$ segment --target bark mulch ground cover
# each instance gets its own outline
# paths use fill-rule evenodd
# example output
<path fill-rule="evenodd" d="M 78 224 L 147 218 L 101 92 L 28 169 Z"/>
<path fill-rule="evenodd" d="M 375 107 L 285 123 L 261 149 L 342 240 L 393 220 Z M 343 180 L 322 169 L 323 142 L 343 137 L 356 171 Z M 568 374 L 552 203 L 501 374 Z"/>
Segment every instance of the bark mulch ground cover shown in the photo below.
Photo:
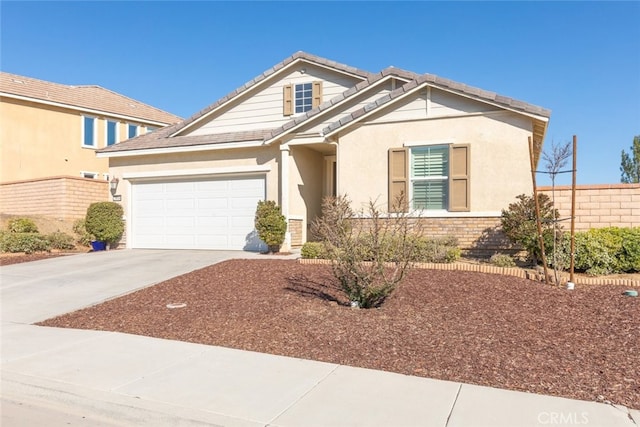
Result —
<path fill-rule="evenodd" d="M 586 400 L 611 402 L 640 410 L 640 298 L 622 296 L 624 286 L 586 286 L 570 291 L 519 278 L 473 272 L 429 270 L 413 270 L 381 308 L 368 310 L 349 308 L 326 265 L 303 265 L 293 260 L 233 260 L 207 267 L 99 305 L 42 322 L 45 326 L 107 330 L 215 345 L 454 381 Z M 187 307 L 176 309 L 166 308 L 171 303 L 185 303 Z"/>
<path fill-rule="evenodd" d="M 66 254 L 58 253 L 54 253 L 38 252 L 40 253 L 26 254 L 22 253 L 16 254 L 2 254 L 0 257 L 0 266 L 2 266 L 21 263 L 35 261 L 43 259 L 55 258 L 56 257 L 63 256 Z"/>

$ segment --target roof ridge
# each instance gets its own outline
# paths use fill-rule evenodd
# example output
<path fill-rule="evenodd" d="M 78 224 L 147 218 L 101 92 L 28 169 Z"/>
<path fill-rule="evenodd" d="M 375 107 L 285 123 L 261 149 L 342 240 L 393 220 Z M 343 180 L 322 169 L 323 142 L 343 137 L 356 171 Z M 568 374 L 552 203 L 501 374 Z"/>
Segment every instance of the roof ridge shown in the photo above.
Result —
<path fill-rule="evenodd" d="M 213 103 L 208 105 L 191 116 L 183 120 L 181 126 L 174 132 L 179 132 L 210 112 L 253 87 L 273 74 L 299 59 L 303 59 L 321 65 L 327 66 L 358 75 L 363 78 L 367 79 L 375 75 L 375 73 L 368 72 L 318 56 L 314 55 L 304 51 L 298 51 L 263 72 L 239 87 L 230 92 Z"/>
<path fill-rule="evenodd" d="M 95 84 L 83 85 L 72 85 L 49 81 L 8 72 L 0 71 L 0 92 L 16 95 L 38 100 L 57 103 L 75 108 L 97 110 L 107 113 L 126 115 L 144 121 L 160 122 L 165 124 L 179 122 L 182 118 L 172 113 L 115 91 Z M 129 109 L 136 108 L 135 112 Z"/>

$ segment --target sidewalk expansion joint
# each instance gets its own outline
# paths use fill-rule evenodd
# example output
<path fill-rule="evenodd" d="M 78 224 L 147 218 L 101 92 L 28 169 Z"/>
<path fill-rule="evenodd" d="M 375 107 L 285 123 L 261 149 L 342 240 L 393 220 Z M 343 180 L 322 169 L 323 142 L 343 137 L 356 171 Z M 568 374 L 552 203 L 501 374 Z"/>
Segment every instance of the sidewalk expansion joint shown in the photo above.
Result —
<path fill-rule="evenodd" d="M 273 417 L 264 427 L 269 427 L 276 420 L 299 402 L 308 395 L 314 390 L 324 381 L 338 369 L 342 365 L 336 365 L 333 369 L 320 379 L 311 387 L 304 393 L 300 396 L 292 403 L 280 412 Z"/>
<path fill-rule="evenodd" d="M 459 384 L 457 392 L 454 400 L 446 420 L 445 427 L 447 427 L 449 424 L 450 418 L 452 414 L 458 399 L 463 384 Z"/>

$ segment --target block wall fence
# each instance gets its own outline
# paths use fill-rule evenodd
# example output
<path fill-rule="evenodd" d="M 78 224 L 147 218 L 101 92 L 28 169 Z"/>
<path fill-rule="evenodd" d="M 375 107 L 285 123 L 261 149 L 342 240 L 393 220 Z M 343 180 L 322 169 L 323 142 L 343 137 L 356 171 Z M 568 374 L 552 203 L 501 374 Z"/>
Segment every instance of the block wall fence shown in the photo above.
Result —
<path fill-rule="evenodd" d="M 41 179 L 18 181 L 0 184 L 0 212 L 5 214 L 18 215 L 37 215 L 67 220 L 81 218 L 85 216 L 87 209 L 92 202 L 109 201 L 109 185 L 107 181 L 67 176 L 60 176 Z"/>
<path fill-rule="evenodd" d="M 614 227 L 640 227 L 640 184 L 612 184 L 610 185 L 580 185 L 576 187 L 576 231 L 583 231 L 593 228 Z M 555 207 L 559 210 L 560 218 L 571 218 L 571 186 L 555 186 Z M 553 193 L 551 187 L 539 187 L 539 190 L 551 198 Z M 570 220 L 562 222 L 563 228 L 570 230 Z"/>

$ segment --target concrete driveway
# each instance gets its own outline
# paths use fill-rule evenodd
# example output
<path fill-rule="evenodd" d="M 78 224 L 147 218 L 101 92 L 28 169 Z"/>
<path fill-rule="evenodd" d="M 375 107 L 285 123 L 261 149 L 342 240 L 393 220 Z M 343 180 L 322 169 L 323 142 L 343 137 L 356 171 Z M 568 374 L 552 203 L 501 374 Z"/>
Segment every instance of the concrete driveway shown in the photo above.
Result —
<path fill-rule="evenodd" d="M 103 301 L 233 257 L 257 257 L 257 254 L 234 251 L 147 250 L 117 250 L 73 255 L 1 267 L 0 284 L 2 315 L 2 323 L 32 323 L 95 304 Z"/>

